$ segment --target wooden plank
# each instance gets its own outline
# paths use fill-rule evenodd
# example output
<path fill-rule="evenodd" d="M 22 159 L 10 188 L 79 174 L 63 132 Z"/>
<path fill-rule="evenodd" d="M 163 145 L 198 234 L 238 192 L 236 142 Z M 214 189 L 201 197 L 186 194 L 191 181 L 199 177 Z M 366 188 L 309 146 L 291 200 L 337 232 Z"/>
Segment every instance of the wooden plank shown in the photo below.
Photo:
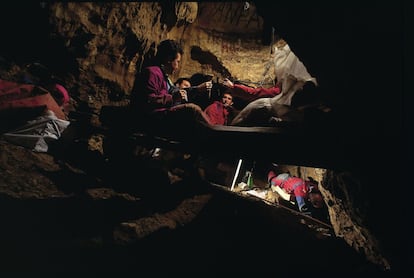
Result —
<path fill-rule="evenodd" d="M 326 236 L 328 237 L 335 236 L 334 230 L 331 224 L 324 222 L 309 215 L 300 212 L 296 210 L 284 205 L 281 203 L 276 203 L 251 195 L 242 192 L 231 191 L 228 187 L 218 184 L 210 182 L 211 186 L 216 189 L 220 192 L 234 196 L 234 198 L 242 198 L 246 200 L 263 204 L 267 206 L 269 210 L 275 210 L 274 213 L 278 213 L 279 210 L 281 214 L 282 213 L 287 213 L 298 222 L 302 224 L 307 226 L 309 229 L 313 230 L 322 236 Z"/>

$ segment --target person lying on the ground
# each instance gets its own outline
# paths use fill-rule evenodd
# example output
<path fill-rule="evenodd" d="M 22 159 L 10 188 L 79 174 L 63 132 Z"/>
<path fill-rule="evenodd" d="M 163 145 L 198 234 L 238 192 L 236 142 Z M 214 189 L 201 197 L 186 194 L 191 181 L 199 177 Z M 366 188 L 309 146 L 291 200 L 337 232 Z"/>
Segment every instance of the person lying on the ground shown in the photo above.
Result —
<path fill-rule="evenodd" d="M 63 109 L 65 105 L 69 104 L 70 98 L 69 93 L 55 75 L 53 75 L 47 67 L 39 63 L 34 62 L 29 64 L 25 67 L 25 71 L 23 75 L 23 79 L 22 83 L 27 84 L 31 84 L 36 85 L 45 89 L 50 92 L 53 97 L 59 106 Z"/>
<path fill-rule="evenodd" d="M 278 175 L 272 170 L 268 174 L 268 181 L 271 187 L 272 191 L 278 192 L 279 195 L 284 199 L 288 201 L 294 199 L 298 208 L 302 212 L 308 212 L 309 208 L 308 204 L 311 204 L 315 208 L 323 208 L 324 202 L 322 196 L 317 187 L 317 183 L 310 181 L 305 181 L 301 178 L 292 176 L 288 173 L 282 173 Z"/>
<path fill-rule="evenodd" d="M 6 111 L 10 113 L 19 109 L 26 109 L 24 110 L 39 108 L 38 111 L 42 113 L 47 109 L 52 110 L 57 117 L 61 119 L 66 119 L 67 117 L 63 109 L 69 102 L 69 95 L 66 89 L 61 85 L 53 82 L 45 83 L 41 86 L 30 83 L 23 83 L 5 80 L 0 80 L 0 111 Z M 39 109 L 43 106 L 43 110 Z"/>

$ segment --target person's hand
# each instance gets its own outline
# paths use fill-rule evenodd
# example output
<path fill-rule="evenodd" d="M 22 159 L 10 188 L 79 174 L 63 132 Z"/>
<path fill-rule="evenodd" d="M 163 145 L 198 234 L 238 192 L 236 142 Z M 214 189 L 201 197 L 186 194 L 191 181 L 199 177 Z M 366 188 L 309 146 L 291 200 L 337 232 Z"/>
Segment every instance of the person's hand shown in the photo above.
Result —
<path fill-rule="evenodd" d="M 233 88 L 234 85 L 232 81 L 231 81 L 227 78 L 224 79 L 222 84 L 226 87 L 229 88 Z"/>
<path fill-rule="evenodd" d="M 213 85 L 212 82 L 213 81 L 209 81 L 205 82 L 205 85 L 207 90 L 211 90 Z"/>
<path fill-rule="evenodd" d="M 182 102 L 188 102 L 188 98 L 187 91 L 185 90 L 180 89 L 179 92 L 180 93 Z"/>
<path fill-rule="evenodd" d="M 212 81 L 206 81 L 208 82 L 201 83 L 201 84 L 197 86 L 197 89 L 205 90 L 207 91 L 212 89 Z"/>

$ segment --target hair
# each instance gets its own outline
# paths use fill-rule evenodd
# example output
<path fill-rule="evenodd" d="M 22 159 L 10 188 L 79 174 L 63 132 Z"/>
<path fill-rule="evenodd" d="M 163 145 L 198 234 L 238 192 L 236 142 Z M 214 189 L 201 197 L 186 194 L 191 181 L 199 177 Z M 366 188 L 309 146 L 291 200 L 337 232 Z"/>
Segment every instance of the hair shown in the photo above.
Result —
<path fill-rule="evenodd" d="M 230 91 L 228 90 L 227 90 L 222 93 L 220 98 L 223 99 L 225 95 L 229 95 L 231 98 L 232 106 L 234 103 L 234 97 Z"/>
<path fill-rule="evenodd" d="M 196 86 L 208 81 L 210 81 L 212 80 L 212 76 L 207 74 L 199 73 L 194 73 L 190 78 L 190 83 L 194 86 Z"/>
<path fill-rule="evenodd" d="M 188 81 L 191 85 L 191 81 L 190 78 L 184 77 L 180 77 L 182 78 L 178 78 L 175 82 L 176 85 L 180 85 L 183 81 Z"/>
<path fill-rule="evenodd" d="M 179 52 L 182 56 L 184 52 L 182 46 L 177 42 L 173 40 L 163 40 L 165 41 L 161 41 L 157 48 L 156 58 L 159 63 L 161 64 L 173 61 L 176 57 Z"/>

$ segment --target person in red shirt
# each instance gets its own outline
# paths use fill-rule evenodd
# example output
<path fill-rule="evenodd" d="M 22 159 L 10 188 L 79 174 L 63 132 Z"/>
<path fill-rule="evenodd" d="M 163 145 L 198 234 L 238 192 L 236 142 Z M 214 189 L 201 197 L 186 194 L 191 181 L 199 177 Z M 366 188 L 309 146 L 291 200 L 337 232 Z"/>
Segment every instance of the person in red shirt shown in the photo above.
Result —
<path fill-rule="evenodd" d="M 204 111 L 209 117 L 212 125 L 227 125 L 230 123 L 236 112 L 232 105 L 233 105 L 233 98 L 230 92 L 224 92 L 221 101 L 214 101 L 213 103 L 206 107 Z"/>
<path fill-rule="evenodd" d="M 273 87 L 267 88 L 262 87 L 254 88 L 245 85 L 239 84 L 234 84 L 233 82 L 226 78 L 227 79 L 224 79 L 222 83 L 225 87 L 230 89 L 233 96 L 233 97 L 237 97 L 249 103 L 250 102 L 259 98 L 270 98 L 275 96 L 281 93 L 281 89 L 277 82 Z"/>

